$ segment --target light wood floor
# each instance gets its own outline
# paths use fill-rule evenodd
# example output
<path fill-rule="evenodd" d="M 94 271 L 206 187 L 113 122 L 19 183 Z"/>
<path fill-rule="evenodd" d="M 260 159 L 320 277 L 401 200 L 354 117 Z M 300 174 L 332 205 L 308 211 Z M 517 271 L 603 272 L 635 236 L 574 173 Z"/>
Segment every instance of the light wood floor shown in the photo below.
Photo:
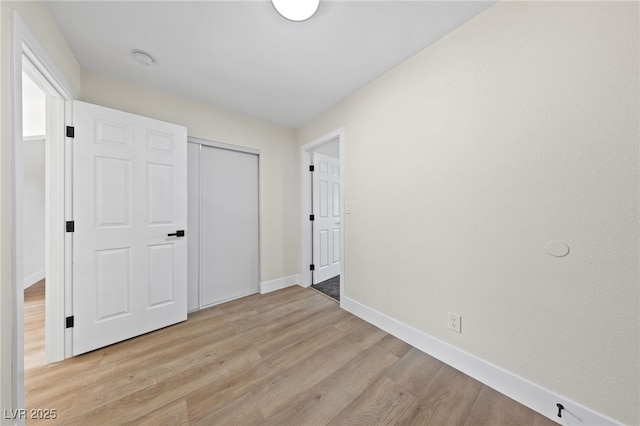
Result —
<path fill-rule="evenodd" d="M 324 425 L 383 424 L 548 425 L 551 421 L 339 308 L 337 303 L 311 289 L 292 287 L 264 295 L 256 295 L 191 314 L 186 322 L 54 364 L 43 366 L 44 287 L 41 283 L 25 291 L 25 357 L 27 409 L 57 409 L 57 419 L 40 422 L 85 425 L 126 424 L 147 425 L 193 424 L 212 425 Z"/>

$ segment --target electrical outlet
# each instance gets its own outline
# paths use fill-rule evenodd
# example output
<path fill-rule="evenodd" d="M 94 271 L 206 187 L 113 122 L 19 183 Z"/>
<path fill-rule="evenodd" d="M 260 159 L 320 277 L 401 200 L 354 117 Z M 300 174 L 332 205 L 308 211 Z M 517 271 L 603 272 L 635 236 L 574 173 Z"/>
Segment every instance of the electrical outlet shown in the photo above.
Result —
<path fill-rule="evenodd" d="M 448 314 L 448 329 L 457 333 L 461 333 L 461 316 L 450 312 Z"/>

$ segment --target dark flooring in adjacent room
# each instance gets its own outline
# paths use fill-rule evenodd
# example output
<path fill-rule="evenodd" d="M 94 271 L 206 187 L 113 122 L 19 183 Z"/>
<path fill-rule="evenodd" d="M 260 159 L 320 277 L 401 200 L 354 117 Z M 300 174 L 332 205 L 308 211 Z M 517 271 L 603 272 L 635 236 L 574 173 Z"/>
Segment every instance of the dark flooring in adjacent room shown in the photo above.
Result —
<path fill-rule="evenodd" d="M 327 280 L 311 286 L 313 288 L 329 296 L 338 301 L 340 301 L 340 274 L 334 277 Z"/>

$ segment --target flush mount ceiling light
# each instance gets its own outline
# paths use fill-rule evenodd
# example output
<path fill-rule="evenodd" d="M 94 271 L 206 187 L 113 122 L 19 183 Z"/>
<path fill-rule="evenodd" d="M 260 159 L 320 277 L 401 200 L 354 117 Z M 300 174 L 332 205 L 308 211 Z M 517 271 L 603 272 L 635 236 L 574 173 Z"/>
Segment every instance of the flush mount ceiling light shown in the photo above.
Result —
<path fill-rule="evenodd" d="M 135 61 L 144 66 L 149 67 L 155 64 L 155 60 L 152 56 L 145 52 L 141 50 L 132 50 L 131 53 Z"/>
<path fill-rule="evenodd" d="M 319 7 L 320 0 L 271 0 L 272 3 L 277 12 L 283 17 L 291 21 L 298 22 L 304 21 L 310 18 L 315 14 Z"/>

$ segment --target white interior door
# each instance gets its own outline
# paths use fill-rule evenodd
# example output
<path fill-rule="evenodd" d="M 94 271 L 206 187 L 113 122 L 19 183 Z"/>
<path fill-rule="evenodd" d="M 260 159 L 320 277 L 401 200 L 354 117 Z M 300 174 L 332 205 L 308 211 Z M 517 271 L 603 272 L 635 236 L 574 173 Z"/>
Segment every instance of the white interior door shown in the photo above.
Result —
<path fill-rule="evenodd" d="M 202 145 L 200 154 L 200 308 L 205 307 L 259 292 L 259 229 L 258 156 L 254 154 Z"/>
<path fill-rule="evenodd" d="M 340 214 L 340 165 L 339 160 L 319 153 L 313 153 L 314 170 L 313 175 L 313 212 L 314 216 L 313 229 L 313 263 L 315 268 L 313 272 L 313 285 L 340 274 L 340 235 L 341 231 Z"/>
<path fill-rule="evenodd" d="M 187 246 L 186 238 L 174 235 L 178 230 L 185 231 L 187 222 L 187 163 L 186 128 L 171 124 L 74 100 L 73 109 L 75 132 L 73 144 L 73 213 L 75 225 L 73 236 L 73 355 L 79 354 L 186 320 Z"/>

